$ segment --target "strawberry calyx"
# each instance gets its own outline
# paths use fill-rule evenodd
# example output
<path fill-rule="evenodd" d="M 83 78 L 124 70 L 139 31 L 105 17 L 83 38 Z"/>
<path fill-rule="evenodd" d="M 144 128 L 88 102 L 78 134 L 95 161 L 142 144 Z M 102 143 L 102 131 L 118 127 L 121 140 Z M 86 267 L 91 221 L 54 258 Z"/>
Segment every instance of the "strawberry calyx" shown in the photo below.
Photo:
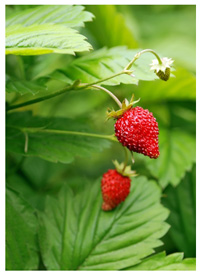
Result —
<path fill-rule="evenodd" d="M 107 120 L 111 118 L 117 119 L 121 117 L 127 110 L 131 109 L 133 105 L 140 101 L 140 99 L 139 99 L 135 101 L 134 100 L 134 93 L 131 98 L 130 102 L 126 99 L 123 100 L 122 104 L 122 108 L 116 111 L 114 110 L 110 110 L 112 111 L 108 110 L 107 113 Z"/>
<path fill-rule="evenodd" d="M 133 177 L 139 175 L 135 173 L 137 172 L 133 170 L 132 170 L 130 165 L 128 166 L 126 166 L 124 162 L 120 163 L 116 160 L 114 160 L 113 163 L 115 166 L 117 172 L 126 177 Z"/>

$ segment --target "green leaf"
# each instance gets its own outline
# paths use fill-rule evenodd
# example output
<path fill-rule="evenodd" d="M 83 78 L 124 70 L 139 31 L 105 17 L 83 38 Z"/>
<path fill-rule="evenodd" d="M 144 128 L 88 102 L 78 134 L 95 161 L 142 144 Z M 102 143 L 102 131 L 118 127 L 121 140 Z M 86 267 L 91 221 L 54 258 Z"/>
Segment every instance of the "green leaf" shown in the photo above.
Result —
<path fill-rule="evenodd" d="M 37 79 L 43 76 L 47 76 L 55 70 L 57 69 L 61 69 L 61 68 L 66 66 L 74 57 L 70 55 L 66 55 L 58 54 L 56 55 L 48 54 L 46 55 L 32 56 L 33 60 L 32 64 L 28 64 L 29 70 L 29 75 L 30 79 Z"/>
<path fill-rule="evenodd" d="M 89 128 L 86 120 L 76 120 L 64 118 L 52 118 L 32 117 L 31 112 L 22 112 L 18 113 L 13 113 L 7 116 L 7 151 L 29 156 L 36 156 L 52 162 L 58 162 L 69 163 L 73 161 L 75 156 L 88 157 L 91 153 L 100 151 L 110 145 L 110 142 L 100 135 L 100 138 L 87 136 L 87 132 L 92 132 Z M 86 132 L 86 136 L 76 135 L 78 134 L 59 133 L 63 131 Z M 27 147 L 27 151 L 25 154 L 25 137 L 28 139 Z M 27 138 L 23 132 L 27 133 L 28 137 Z M 22 129 L 27 128 L 27 131 Z M 47 131 L 50 130 L 50 133 Z"/>
<path fill-rule="evenodd" d="M 48 270 L 119 270 L 131 265 L 139 263 L 141 259 L 153 253 L 153 248 L 157 247 L 161 245 L 159 238 L 163 236 L 168 229 L 168 225 L 164 221 L 168 215 L 168 211 L 160 205 L 160 189 L 154 181 L 149 181 L 144 177 L 139 177 L 133 179 L 131 192 L 125 202 L 124 202 L 114 210 L 109 212 L 105 212 L 101 210 L 102 199 L 100 189 L 100 180 L 92 184 L 87 183 L 82 179 L 77 183 L 71 183 L 77 193 L 69 187 L 70 183 L 63 187 L 56 197 L 48 197 L 46 201 L 45 213 L 40 215 L 40 234 L 39 238 L 43 261 Z"/>
<path fill-rule="evenodd" d="M 45 195 L 42 191 L 42 186 L 39 191 L 37 191 L 35 183 L 29 177 L 28 173 L 24 173 L 21 169 L 18 169 L 19 173 L 20 174 L 15 174 L 10 172 L 12 171 L 8 169 L 10 168 L 7 168 L 8 176 L 7 174 L 6 181 L 6 186 L 10 189 L 17 192 L 21 198 L 27 201 L 33 208 L 38 209 L 43 209 L 44 207 L 44 199 Z M 34 173 L 35 179 L 36 177 L 35 182 L 38 180 L 38 170 L 36 175 L 36 173 Z M 43 186 L 47 183 L 43 181 Z"/>
<path fill-rule="evenodd" d="M 37 227 L 37 222 L 36 218 L 34 214 L 34 210 L 29 206 L 27 202 L 23 200 L 14 192 L 10 190 L 7 190 L 6 195 L 6 258 L 6 270 L 33 270 L 38 268 L 39 261 L 38 248 L 36 239 Z"/>
<path fill-rule="evenodd" d="M 46 95 L 48 86 L 49 89 L 48 83 L 49 79 L 48 74 L 56 69 L 61 67 L 69 60 L 73 58 L 72 56 L 68 55 L 56 54 L 58 55 L 46 54 L 48 55 L 30 56 L 8 55 L 6 57 L 6 92 L 10 93 L 14 93 L 22 95 L 27 94 L 31 94 L 35 95 L 39 92 L 41 93 L 45 92 Z M 48 93 L 52 92 L 50 90 Z M 7 99 L 9 96 L 7 94 Z"/>
<path fill-rule="evenodd" d="M 76 59 L 61 72 L 59 70 L 60 77 L 60 81 L 63 81 L 64 77 L 66 77 L 66 83 L 70 83 L 69 79 L 73 81 L 79 79 L 84 83 L 92 83 L 98 81 L 102 79 L 107 78 L 122 71 L 128 63 L 132 60 L 136 53 L 140 52 L 140 49 L 130 50 L 123 46 L 119 46 L 110 49 L 104 48 Z M 138 80 L 153 80 L 158 78 L 151 70 L 149 65 L 153 58 L 152 54 L 148 53 L 141 56 L 134 64 L 130 70 L 134 70 L 133 74 L 136 76 L 134 77 L 123 74 L 112 79 L 102 82 L 102 84 L 109 85 L 117 85 L 121 83 L 130 84 L 138 84 Z M 53 79 L 55 72 L 50 75 Z M 58 79 L 58 74 L 56 74 L 56 79 Z"/>
<path fill-rule="evenodd" d="M 102 47 L 106 46 L 110 48 L 116 46 L 121 45 L 125 45 L 130 48 L 137 48 L 137 42 L 135 39 L 133 34 L 126 24 L 125 19 L 121 13 L 117 12 L 116 6 L 112 5 L 86 5 L 86 9 L 91 12 L 95 15 L 95 19 L 91 25 L 90 23 L 87 27 L 90 31 L 93 36 L 97 41 L 99 46 Z"/>
<path fill-rule="evenodd" d="M 156 160 L 152 160 L 147 157 L 143 156 L 138 157 L 144 160 L 147 167 L 153 176 L 157 178 L 162 188 L 165 188 L 169 183 L 173 186 L 177 186 L 182 178 L 185 176 L 186 171 L 190 170 L 196 158 L 196 147 L 195 138 L 191 135 L 180 130 L 172 129 L 165 129 L 160 129 L 159 139 L 160 155 Z"/>
<path fill-rule="evenodd" d="M 181 182 L 177 188 L 169 187 L 165 190 L 166 197 L 163 200 L 163 204 L 170 209 L 170 215 L 168 221 L 171 226 L 170 230 L 168 233 L 176 246 L 177 249 L 184 252 L 184 255 L 188 257 L 196 257 L 196 179 L 195 175 L 196 171 L 196 167 L 194 166 L 192 171 L 186 174 L 184 179 Z"/>
<path fill-rule="evenodd" d="M 41 25 L 48 23 L 55 24 L 61 24 L 71 28 L 79 27 L 84 26 L 84 22 L 92 20 L 93 16 L 90 12 L 84 11 L 84 6 L 61 5 L 45 5 L 43 6 L 36 7 L 17 12 L 14 13 L 6 19 L 6 26 L 8 26 L 20 24 L 24 26 L 29 26 L 34 24 Z"/>
<path fill-rule="evenodd" d="M 37 80 L 37 81 L 19 80 L 20 81 L 16 80 L 15 81 L 12 77 L 7 81 L 6 86 L 6 92 L 11 93 L 15 92 L 21 94 L 19 95 L 30 94 L 34 95 L 37 94 L 39 92 L 45 91 L 47 89 L 45 85 L 41 84 L 41 82 Z"/>
<path fill-rule="evenodd" d="M 187 259 L 183 259 L 183 253 L 174 253 L 167 256 L 165 252 L 161 252 L 161 253 L 156 254 L 145 259 L 139 264 L 135 266 L 129 268 L 126 270 L 135 270 L 139 271 L 144 270 L 142 271 L 162 270 L 166 271 L 164 270 L 172 271 L 177 270 L 181 271 L 196 270 L 196 259 L 189 258 Z"/>
<path fill-rule="evenodd" d="M 88 51 L 92 48 L 90 44 L 85 41 L 85 37 L 77 33 L 77 31 L 75 30 L 59 24 L 53 25 L 50 23 L 46 23 L 48 24 L 36 25 L 37 24 L 27 26 L 25 27 L 21 25 L 12 25 L 6 28 L 6 54 L 25 55 L 38 55 L 50 53 L 54 53 L 73 54 L 76 52 Z"/>

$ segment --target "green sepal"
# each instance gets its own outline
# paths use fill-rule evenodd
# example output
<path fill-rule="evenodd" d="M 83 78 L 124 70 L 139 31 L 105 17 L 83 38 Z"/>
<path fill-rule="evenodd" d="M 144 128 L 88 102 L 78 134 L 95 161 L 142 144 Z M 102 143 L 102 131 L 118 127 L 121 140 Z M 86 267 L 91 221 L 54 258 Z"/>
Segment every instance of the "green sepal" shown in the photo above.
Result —
<path fill-rule="evenodd" d="M 137 172 L 132 170 L 131 171 L 131 166 L 129 165 L 130 166 L 125 166 L 124 162 L 120 163 L 116 160 L 114 160 L 113 163 L 114 164 L 117 171 L 119 173 L 124 176 L 129 177 L 133 177 L 139 175 L 135 173 Z"/>
<path fill-rule="evenodd" d="M 115 110 L 109 111 L 108 109 L 107 114 L 107 120 L 111 118 L 117 119 L 121 117 L 127 110 L 131 109 L 134 104 L 140 101 L 140 99 L 139 99 L 135 101 L 134 100 L 134 93 L 131 98 L 130 102 L 126 99 L 123 100 L 122 104 L 122 108 L 116 111 Z"/>

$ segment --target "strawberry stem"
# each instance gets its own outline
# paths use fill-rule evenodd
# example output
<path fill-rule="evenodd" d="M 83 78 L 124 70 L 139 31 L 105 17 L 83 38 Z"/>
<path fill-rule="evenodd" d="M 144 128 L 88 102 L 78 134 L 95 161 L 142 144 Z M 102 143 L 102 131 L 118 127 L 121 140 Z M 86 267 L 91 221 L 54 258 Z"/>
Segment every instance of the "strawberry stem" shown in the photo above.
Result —
<path fill-rule="evenodd" d="M 132 150 L 131 153 L 131 160 L 133 164 L 135 163 L 135 159 L 134 158 Z"/>
<path fill-rule="evenodd" d="M 154 54 L 158 61 L 161 66 L 162 62 L 161 59 L 155 51 L 151 49 L 146 49 L 144 50 L 143 50 L 137 53 L 134 57 L 124 69 L 125 70 L 129 70 L 135 61 L 144 53 L 150 52 L 150 53 Z"/>
<path fill-rule="evenodd" d="M 105 92 L 113 98 L 116 103 L 117 103 L 120 108 L 122 108 L 122 104 L 119 100 L 112 92 L 105 88 L 101 86 L 96 85 L 92 85 L 90 86 L 96 88 Z"/>
<path fill-rule="evenodd" d="M 128 163 L 128 149 L 125 147 L 123 147 L 125 153 L 125 157 L 124 166 L 122 170 L 123 173 Z"/>

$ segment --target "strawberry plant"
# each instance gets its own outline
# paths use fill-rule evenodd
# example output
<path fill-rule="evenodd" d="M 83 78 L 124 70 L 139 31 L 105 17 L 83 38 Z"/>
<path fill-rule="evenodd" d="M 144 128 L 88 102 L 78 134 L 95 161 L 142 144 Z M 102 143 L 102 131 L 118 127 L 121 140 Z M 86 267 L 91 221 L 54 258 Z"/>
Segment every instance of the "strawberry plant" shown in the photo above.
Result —
<path fill-rule="evenodd" d="M 6 270 L 195 270 L 196 240 L 195 135 L 195 60 L 191 56 L 189 62 L 185 56 L 188 46 L 193 53 L 195 30 L 195 6 L 132 6 L 94 5 L 36 6 L 8 5 L 6 9 L 6 207 Z M 165 33 L 161 32 L 168 23 L 161 19 L 167 15 L 177 26 L 188 20 L 191 29 L 185 28 L 180 39 L 172 40 L 179 32 L 178 28 Z M 185 36 L 192 45 L 187 45 L 183 57 L 171 48 L 182 47 Z M 149 24 L 156 29 L 150 36 L 146 33 L 146 24 L 139 21 L 142 17 L 149 18 Z M 163 37 L 156 36 L 160 31 Z M 153 46 L 146 49 L 144 45 Z"/>

